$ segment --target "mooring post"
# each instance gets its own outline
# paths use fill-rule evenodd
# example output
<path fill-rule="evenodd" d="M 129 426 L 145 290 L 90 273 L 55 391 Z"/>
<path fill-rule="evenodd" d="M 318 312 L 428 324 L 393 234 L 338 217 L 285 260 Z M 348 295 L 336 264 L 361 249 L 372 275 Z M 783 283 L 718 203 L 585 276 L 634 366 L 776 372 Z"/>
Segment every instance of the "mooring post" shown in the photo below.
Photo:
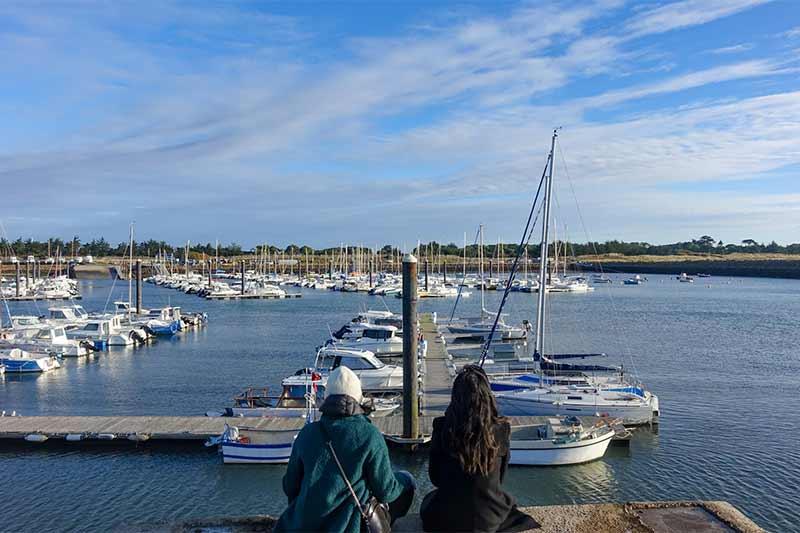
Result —
<path fill-rule="evenodd" d="M 15 265 L 16 267 L 16 296 L 20 298 L 20 265 L 18 261 Z"/>
<path fill-rule="evenodd" d="M 27 293 L 30 289 L 30 264 L 27 260 L 26 262 L 25 273 L 25 285 L 26 291 Z"/>
<path fill-rule="evenodd" d="M 241 294 L 244 295 L 245 293 L 245 262 L 243 259 L 241 262 Z"/>
<path fill-rule="evenodd" d="M 446 285 L 447 281 L 447 266 L 446 262 L 444 262 L 442 263 L 443 273 L 443 281 Z"/>
<path fill-rule="evenodd" d="M 403 259 L 402 291 L 403 301 L 403 437 L 409 439 L 419 438 L 418 368 L 417 364 L 418 350 L 418 340 L 417 293 L 418 285 L 417 272 L 418 268 L 416 256 L 407 253 Z"/>
<path fill-rule="evenodd" d="M 429 263 L 427 259 L 424 262 L 424 288 L 426 292 L 429 290 Z"/>
<path fill-rule="evenodd" d="M 371 258 L 369 261 L 369 287 L 372 288 L 373 286 L 373 263 Z"/>
<path fill-rule="evenodd" d="M 329 263 L 328 275 L 328 279 L 331 280 L 332 280 L 333 274 L 333 263 L 332 259 Z"/>
<path fill-rule="evenodd" d="M 493 262 L 490 258 L 489 263 L 489 278 L 492 278 L 493 274 Z"/>
<path fill-rule="evenodd" d="M 138 315 L 142 314 L 142 263 L 141 259 L 136 259 L 136 273 L 135 296 L 136 314 Z"/>
<path fill-rule="evenodd" d="M 208 262 L 208 282 L 209 290 L 212 286 L 212 271 L 211 273 L 212 262 L 210 259 Z"/>

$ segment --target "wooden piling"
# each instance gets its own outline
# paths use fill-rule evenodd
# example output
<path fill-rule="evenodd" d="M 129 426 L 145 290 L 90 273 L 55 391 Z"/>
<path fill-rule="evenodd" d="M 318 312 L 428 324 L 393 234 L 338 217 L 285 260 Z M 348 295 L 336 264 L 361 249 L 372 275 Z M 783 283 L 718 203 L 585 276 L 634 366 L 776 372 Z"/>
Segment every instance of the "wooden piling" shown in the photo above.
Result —
<path fill-rule="evenodd" d="M 21 293 L 20 292 L 20 265 L 18 261 L 15 265 L 16 269 L 15 270 L 16 292 L 16 297 L 20 297 Z"/>
<path fill-rule="evenodd" d="M 241 294 L 244 295 L 245 293 L 245 262 L 243 259 L 240 264 L 241 264 Z"/>
<path fill-rule="evenodd" d="M 424 262 L 424 290 L 427 292 L 429 289 L 429 263 L 427 259 Z"/>
<path fill-rule="evenodd" d="M 411 254 L 407 254 L 403 259 L 402 295 L 403 299 L 403 437 L 407 439 L 416 439 L 420 437 L 419 426 L 418 371 L 417 359 L 418 349 L 418 327 L 417 304 L 418 297 L 417 258 Z"/>
<path fill-rule="evenodd" d="M 26 292 L 30 292 L 31 282 L 30 276 L 31 278 L 30 269 L 30 264 L 27 260 L 25 266 L 25 284 Z"/>

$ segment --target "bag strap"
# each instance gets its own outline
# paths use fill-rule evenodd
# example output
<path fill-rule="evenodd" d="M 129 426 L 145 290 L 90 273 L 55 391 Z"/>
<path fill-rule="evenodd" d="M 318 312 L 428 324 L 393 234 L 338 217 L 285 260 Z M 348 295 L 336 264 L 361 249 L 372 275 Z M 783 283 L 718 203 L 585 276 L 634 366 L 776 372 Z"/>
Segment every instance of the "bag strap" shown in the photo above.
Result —
<path fill-rule="evenodd" d="M 366 521 L 367 517 L 362 505 L 355 492 L 342 466 L 336 453 L 329 435 L 322 422 L 320 421 L 320 428 L 327 441 L 326 443 L 329 449 L 341 475 L 346 484 L 349 491 L 354 501 L 355 501 L 360 514 Z"/>

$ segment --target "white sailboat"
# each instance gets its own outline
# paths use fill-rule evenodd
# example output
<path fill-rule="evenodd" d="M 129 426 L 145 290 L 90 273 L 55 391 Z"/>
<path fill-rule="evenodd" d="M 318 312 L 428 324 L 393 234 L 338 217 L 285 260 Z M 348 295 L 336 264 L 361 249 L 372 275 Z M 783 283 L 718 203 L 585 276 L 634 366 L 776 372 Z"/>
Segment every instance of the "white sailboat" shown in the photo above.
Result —
<path fill-rule="evenodd" d="M 572 385 L 567 386 L 547 384 L 542 367 L 545 360 L 544 347 L 547 304 L 547 291 L 539 291 L 538 295 L 534 359 L 539 361 L 539 382 L 529 388 L 495 392 L 499 409 L 505 416 L 557 416 L 562 415 L 585 416 L 607 416 L 614 419 L 621 419 L 626 425 L 638 425 L 652 422 L 659 412 L 658 398 L 640 386 L 628 386 L 622 383 L 606 384 L 592 383 L 588 386 Z M 550 211 L 553 183 L 553 161 L 557 132 L 554 132 L 548 162 L 548 169 L 544 184 L 543 221 L 539 270 L 539 280 L 547 279 Z"/>

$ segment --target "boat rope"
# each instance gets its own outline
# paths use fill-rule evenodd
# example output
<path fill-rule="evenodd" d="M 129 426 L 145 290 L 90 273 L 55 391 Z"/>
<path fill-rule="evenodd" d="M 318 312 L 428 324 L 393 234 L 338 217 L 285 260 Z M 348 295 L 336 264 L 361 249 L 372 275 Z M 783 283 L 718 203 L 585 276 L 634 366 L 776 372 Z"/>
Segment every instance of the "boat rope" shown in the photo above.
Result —
<path fill-rule="evenodd" d="M 558 146 L 558 151 L 563 163 L 565 174 L 576 206 L 576 210 L 585 236 L 587 240 L 591 245 L 596 258 L 599 258 L 596 242 L 591 239 L 581 210 L 569 171 L 566 159 L 561 148 L 563 141 Z M 635 364 L 631 347 L 627 337 L 620 329 L 616 320 L 611 320 L 612 326 L 617 332 L 616 337 L 622 340 L 623 346 L 623 353 L 630 362 L 634 379 L 638 380 L 638 371 Z M 620 316 L 611 290 L 607 288 L 604 292 L 610 304 L 614 318 Z M 601 275 L 605 275 L 601 261 L 597 261 L 597 265 L 600 271 Z M 624 359 L 622 365 L 624 369 Z"/>
<path fill-rule="evenodd" d="M 483 347 L 480 359 L 479 366 L 483 367 L 495 333 L 505 304 L 509 294 L 516 274 L 518 269 L 520 259 L 535 225 L 534 216 L 541 191 L 547 175 L 547 171 L 550 160 L 553 155 L 549 154 L 545 163 L 543 171 L 529 213 L 517 252 L 515 256 L 498 310 L 495 316 L 492 328 Z M 540 285 L 539 290 L 545 290 L 544 284 L 544 280 L 540 280 Z"/>

